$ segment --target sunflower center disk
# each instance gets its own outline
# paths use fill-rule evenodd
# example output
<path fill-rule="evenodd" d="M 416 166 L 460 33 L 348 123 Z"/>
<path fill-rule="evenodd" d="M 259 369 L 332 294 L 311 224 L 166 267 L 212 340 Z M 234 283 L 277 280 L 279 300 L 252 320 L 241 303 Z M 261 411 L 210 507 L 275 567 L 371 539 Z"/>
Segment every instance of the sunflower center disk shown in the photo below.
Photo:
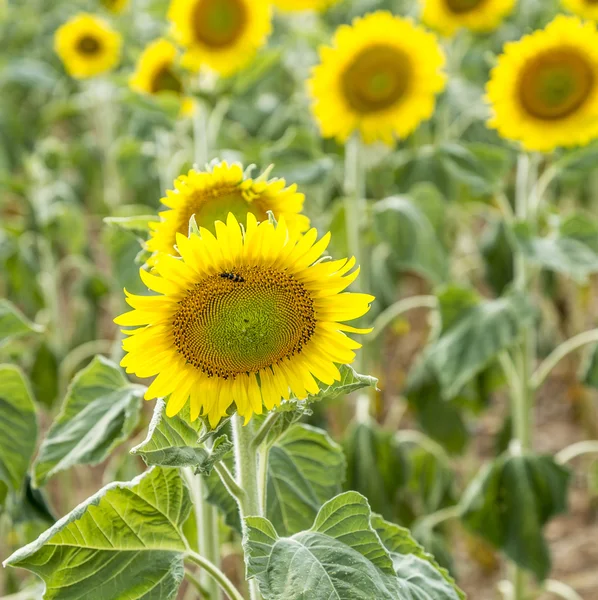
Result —
<path fill-rule="evenodd" d="M 582 106 L 592 93 L 595 82 L 594 72 L 585 59 L 573 50 L 559 50 L 545 53 L 532 60 L 523 71 L 520 81 L 520 95 L 521 101 L 528 113 L 537 118 L 547 120 L 561 119 L 572 114 Z"/>
<path fill-rule="evenodd" d="M 100 49 L 100 43 L 96 38 L 89 35 L 85 35 L 78 41 L 77 45 L 77 49 L 82 53 L 88 55 L 92 55 L 97 53 Z"/>
<path fill-rule="evenodd" d="M 446 0 L 446 5 L 450 11 L 456 14 L 461 14 L 470 12 L 478 8 L 478 7 L 486 2 L 486 0 Z"/>
<path fill-rule="evenodd" d="M 151 90 L 153 94 L 168 91 L 180 94 L 182 90 L 182 85 L 180 80 L 174 72 L 168 67 L 165 67 L 156 73 L 152 82 Z"/>
<path fill-rule="evenodd" d="M 242 33 L 245 27 L 247 19 L 246 8 L 241 0 L 199 0 L 194 8 L 192 19 L 193 30 L 198 41 L 208 46 L 219 49 L 231 45 Z"/>
<path fill-rule="evenodd" d="M 197 224 L 207 228 L 213 233 L 215 232 L 214 223 L 219 220 L 225 222 L 229 213 L 233 214 L 239 222 L 246 222 L 248 212 L 253 213 L 259 221 L 267 220 L 267 214 L 259 206 L 259 202 L 248 202 L 237 186 L 229 186 L 221 188 L 198 190 L 193 197 L 187 204 L 181 218 L 178 229 L 179 233 L 187 235 L 190 217 L 195 214 Z"/>
<path fill-rule="evenodd" d="M 176 346 L 179 352 L 188 362 L 208 375 L 229 379 L 243 373 L 255 373 L 299 353 L 314 333 L 316 322 L 313 300 L 303 285 L 285 273 L 274 269 L 255 266 L 243 267 L 211 276 L 196 285 L 182 301 L 173 321 L 173 333 Z"/>
<path fill-rule="evenodd" d="M 386 45 L 375 45 L 360 52 L 342 75 L 342 87 L 345 97 L 352 108 L 358 112 L 364 114 L 373 113 L 387 109 L 401 99 L 408 89 L 412 75 L 412 68 L 409 58 L 400 50 Z"/>

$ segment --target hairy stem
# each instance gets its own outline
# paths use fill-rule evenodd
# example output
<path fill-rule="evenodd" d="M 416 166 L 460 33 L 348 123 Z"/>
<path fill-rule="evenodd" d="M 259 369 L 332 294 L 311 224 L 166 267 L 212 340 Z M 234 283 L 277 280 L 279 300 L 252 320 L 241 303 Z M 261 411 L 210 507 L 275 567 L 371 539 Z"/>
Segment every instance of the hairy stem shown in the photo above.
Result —
<path fill-rule="evenodd" d="M 202 571 L 208 573 L 222 591 L 226 593 L 230 600 L 244 600 L 244 598 L 222 571 L 207 559 L 190 549 L 186 554 L 185 558 L 201 567 Z"/>

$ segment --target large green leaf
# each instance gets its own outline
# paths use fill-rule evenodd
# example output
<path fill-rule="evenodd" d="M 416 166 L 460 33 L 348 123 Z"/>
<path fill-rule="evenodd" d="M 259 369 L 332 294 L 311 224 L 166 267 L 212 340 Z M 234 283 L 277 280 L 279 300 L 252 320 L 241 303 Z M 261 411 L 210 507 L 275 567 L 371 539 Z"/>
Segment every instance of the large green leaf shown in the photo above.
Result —
<path fill-rule="evenodd" d="M 413 554 L 398 554 L 391 556 L 372 527 L 370 509 L 366 499 L 356 492 L 346 492 L 334 498 L 322 506 L 311 529 L 296 534 L 290 537 L 280 537 L 270 522 L 262 517 L 250 517 L 246 519 L 247 528 L 244 540 L 248 577 L 256 577 L 265 600 L 328 600 L 332 598 L 339 600 L 456 600 L 460 598 L 452 584 L 448 582 L 432 563 Z"/>
<path fill-rule="evenodd" d="M 518 456 L 503 455 L 485 467 L 470 484 L 462 499 L 462 519 L 465 525 L 503 551 L 512 560 L 522 567 L 532 571 L 541 581 L 550 573 L 550 556 L 542 531 L 545 524 L 555 515 L 565 511 L 570 474 L 567 469 L 557 464 L 551 456 L 524 455 Z"/>
<path fill-rule="evenodd" d="M 442 387 L 443 397 L 448 398 L 454 397 L 465 384 L 497 358 L 498 354 L 512 346 L 519 338 L 523 328 L 532 321 L 534 311 L 526 296 L 513 293 L 496 300 L 486 301 L 474 306 L 468 310 L 434 342 L 426 350 L 426 359 L 435 371 Z"/>
<path fill-rule="evenodd" d="M 340 492 L 345 477 L 346 463 L 341 447 L 332 440 L 325 431 L 303 424 L 295 424 L 287 430 L 271 449 L 269 454 L 267 496 L 267 515 L 281 535 L 291 535 L 309 527 L 322 504 Z"/>
<path fill-rule="evenodd" d="M 35 450 L 37 438 L 37 424 L 35 408 L 28 382 L 22 372 L 16 367 L 12 365 L 0 365 L 0 484 L 4 483 L 5 495 L 8 491 L 19 493 L 22 489 L 32 456 Z"/>
<path fill-rule="evenodd" d="M 77 507 L 33 542 L 14 553 L 3 564 L 28 569 L 41 577 L 46 585 L 44 600 L 73 600 L 91 596 L 95 600 L 113 600 L 117 598 L 152 600 L 168 600 L 175 597 L 184 574 L 183 557 L 187 547 L 181 530 L 191 507 L 188 493 L 176 469 L 154 468 L 128 483 L 112 483 Z"/>
<path fill-rule="evenodd" d="M 163 400 L 159 400 L 156 404 L 146 439 L 140 444 L 132 449 L 130 453 L 140 455 L 148 465 L 157 465 L 173 467 L 193 467 L 196 473 L 210 474 L 214 464 L 226 456 L 232 448 L 232 444 L 226 435 L 218 436 L 211 447 L 200 441 L 202 431 L 204 427 L 201 420 L 191 421 L 188 402 L 181 412 L 173 417 L 167 417 L 165 412 L 166 404 Z"/>
<path fill-rule="evenodd" d="M 395 268 L 405 271 L 413 271 L 425 277 L 434 283 L 440 283 L 446 280 L 448 272 L 446 253 L 439 240 L 433 225 L 424 213 L 409 197 L 401 196 L 393 196 L 377 202 L 374 206 L 374 225 L 380 239 L 388 243 L 392 253 L 392 260 Z"/>
<path fill-rule="evenodd" d="M 0 298 L 0 347 L 12 338 L 28 333 L 39 332 L 44 329 L 40 326 L 31 322 L 10 302 L 6 299 Z"/>
<path fill-rule="evenodd" d="M 566 220 L 561 224 L 561 228 L 544 237 L 534 236 L 527 223 L 518 223 L 514 228 L 515 236 L 519 247 L 529 261 L 542 267 L 569 276 L 579 282 L 585 282 L 590 274 L 598 272 L 598 231 L 596 225 L 587 217 L 579 215 Z"/>
<path fill-rule="evenodd" d="M 34 482 L 36 486 L 41 486 L 54 474 L 78 464 L 96 464 L 104 460 L 110 453 L 112 449 L 128 438 L 138 422 L 140 402 L 145 388 L 129 383 L 120 368 L 105 358 L 98 356 L 85 368 L 77 374 L 70 385 L 60 413 L 52 425 L 43 441 L 34 465 Z"/>

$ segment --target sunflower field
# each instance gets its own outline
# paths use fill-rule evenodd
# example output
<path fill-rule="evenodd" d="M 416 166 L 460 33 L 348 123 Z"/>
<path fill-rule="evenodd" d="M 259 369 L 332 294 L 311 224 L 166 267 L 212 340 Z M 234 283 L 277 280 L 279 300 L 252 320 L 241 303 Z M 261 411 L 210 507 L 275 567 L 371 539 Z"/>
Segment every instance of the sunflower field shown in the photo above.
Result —
<path fill-rule="evenodd" d="M 594 0 L 0 0 L 0 563 L 0 599 L 9 600 L 598 600 L 598 213 L 598 2 Z"/>

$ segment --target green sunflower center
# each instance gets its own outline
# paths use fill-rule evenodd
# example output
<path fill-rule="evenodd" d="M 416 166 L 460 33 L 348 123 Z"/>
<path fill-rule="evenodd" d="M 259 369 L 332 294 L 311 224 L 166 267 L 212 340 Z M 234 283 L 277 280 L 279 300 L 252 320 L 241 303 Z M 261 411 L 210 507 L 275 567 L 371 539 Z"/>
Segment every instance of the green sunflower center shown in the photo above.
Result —
<path fill-rule="evenodd" d="M 482 5 L 486 3 L 486 0 L 446 0 L 446 4 L 449 10 L 454 13 L 459 14 L 467 13 L 475 10 Z"/>
<path fill-rule="evenodd" d="M 392 106 L 400 100 L 408 90 L 412 76 L 411 62 L 406 54 L 397 48 L 383 45 L 375 45 L 361 51 L 350 64 L 343 73 L 341 79 L 342 90 L 349 105 L 358 113 L 367 114 L 384 110 Z"/>
<path fill-rule="evenodd" d="M 548 51 L 531 60 L 524 68 L 519 81 L 519 89 L 520 99 L 527 112 L 538 119 L 553 120 L 566 118 L 581 108 L 593 91 L 595 83 L 594 71 L 588 61 L 574 49 L 563 48 Z"/>
<path fill-rule="evenodd" d="M 192 27 L 197 40 L 201 43 L 214 48 L 219 49 L 230 45 L 237 40 L 245 28 L 247 20 L 247 11 L 243 0 L 198 0 L 195 6 L 192 17 Z"/>
<path fill-rule="evenodd" d="M 173 335 L 178 352 L 191 364 L 208 375 L 224 378 L 234 378 L 241 373 L 255 373 L 299 353 L 314 333 L 316 322 L 313 300 L 303 285 L 285 272 L 258 266 L 236 268 L 211 276 L 196 285 L 180 303 L 180 307 L 173 320 Z"/>
<path fill-rule="evenodd" d="M 194 214 L 197 223 L 214 233 L 214 223 L 219 220 L 225 222 L 229 213 L 233 214 L 240 223 L 246 222 L 248 212 L 253 213 L 259 221 L 267 220 L 267 212 L 262 209 L 258 198 L 250 203 L 242 194 L 240 189 L 235 185 L 220 188 L 197 190 L 191 197 L 180 214 L 180 219 L 177 232 L 188 235 L 189 220 Z"/>
<path fill-rule="evenodd" d="M 92 55 L 96 54 L 100 51 L 101 45 L 98 39 L 90 35 L 85 35 L 80 38 L 77 44 L 77 50 L 81 53 L 87 55 Z"/>
<path fill-rule="evenodd" d="M 167 91 L 174 92 L 178 94 L 182 93 L 182 84 L 180 78 L 168 67 L 164 67 L 156 73 L 152 81 L 151 88 L 151 93 L 154 94 Z"/>

